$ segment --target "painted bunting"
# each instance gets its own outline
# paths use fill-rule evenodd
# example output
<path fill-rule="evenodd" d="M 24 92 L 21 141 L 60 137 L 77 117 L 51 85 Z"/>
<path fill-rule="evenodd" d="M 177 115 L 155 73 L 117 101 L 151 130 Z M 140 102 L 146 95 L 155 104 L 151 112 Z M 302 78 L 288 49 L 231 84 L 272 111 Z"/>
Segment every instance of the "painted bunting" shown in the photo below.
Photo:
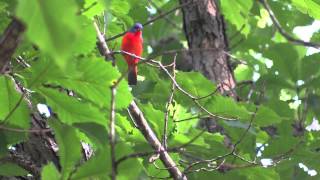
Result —
<path fill-rule="evenodd" d="M 122 50 L 140 57 L 142 55 L 143 49 L 143 44 L 142 31 L 143 27 L 141 23 L 136 23 L 124 36 L 122 40 L 121 49 Z M 128 84 L 131 85 L 136 85 L 137 83 L 137 76 L 138 70 L 137 65 L 139 61 L 139 59 L 131 56 L 129 55 L 123 54 L 124 57 L 128 65 Z"/>

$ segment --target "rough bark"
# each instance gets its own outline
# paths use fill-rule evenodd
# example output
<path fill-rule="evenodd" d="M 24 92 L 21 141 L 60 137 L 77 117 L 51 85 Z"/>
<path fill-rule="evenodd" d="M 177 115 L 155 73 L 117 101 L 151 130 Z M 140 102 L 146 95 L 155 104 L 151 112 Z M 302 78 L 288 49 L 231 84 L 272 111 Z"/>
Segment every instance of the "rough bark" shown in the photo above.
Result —
<path fill-rule="evenodd" d="M 25 26 L 19 21 L 17 19 L 13 19 L 2 35 L 0 39 L 0 73 L 4 73 L 5 70 L 7 65 L 10 61 L 11 57 L 15 51 L 19 43 L 22 36 L 22 34 L 25 30 Z"/>
<path fill-rule="evenodd" d="M 201 72 L 209 79 L 216 83 L 220 88 L 220 92 L 229 96 L 236 97 L 236 95 L 233 90 L 235 86 L 235 81 L 230 67 L 228 61 L 228 57 L 226 53 L 228 48 L 225 32 L 225 24 L 222 16 L 220 13 L 215 0 L 197 0 L 193 6 L 187 6 L 183 7 L 183 13 L 184 29 L 190 51 L 191 58 L 194 70 Z M 180 0 L 181 4 L 187 3 L 194 0 Z"/>

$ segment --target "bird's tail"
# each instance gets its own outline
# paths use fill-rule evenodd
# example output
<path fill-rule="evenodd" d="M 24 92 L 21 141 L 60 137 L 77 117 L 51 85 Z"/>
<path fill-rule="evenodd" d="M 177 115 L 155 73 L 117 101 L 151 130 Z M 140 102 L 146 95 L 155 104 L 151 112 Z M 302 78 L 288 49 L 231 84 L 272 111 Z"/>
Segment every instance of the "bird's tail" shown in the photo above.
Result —
<path fill-rule="evenodd" d="M 129 66 L 128 79 L 128 84 L 131 85 L 136 85 L 137 83 L 137 74 L 138 68 L 137 70 L 137 66 L 136 64 L 132 66 Z"/>

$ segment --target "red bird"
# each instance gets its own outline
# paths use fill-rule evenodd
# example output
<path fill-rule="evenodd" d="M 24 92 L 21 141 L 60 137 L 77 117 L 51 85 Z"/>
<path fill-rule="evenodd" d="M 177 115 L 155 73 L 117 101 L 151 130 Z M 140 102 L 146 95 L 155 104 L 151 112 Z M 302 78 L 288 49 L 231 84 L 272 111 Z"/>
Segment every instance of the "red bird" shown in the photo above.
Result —
<path fill-rule="evenodd" d="M 142 55 L 143 49 L 143 44 L 142 31 L 143 27 L 141 23 L 136 23 L 124 36 L 122 40 L 121 49 L 121 50 L 135 55 L 140 57 Z M 124 57 L 128 65 L 128 84 L 131 85 L 136 85 L 137 83 L 137 74 L 138 70 L 137 65 L 139 61 L 140 60 L 129 55 L 123 54 Z"/>

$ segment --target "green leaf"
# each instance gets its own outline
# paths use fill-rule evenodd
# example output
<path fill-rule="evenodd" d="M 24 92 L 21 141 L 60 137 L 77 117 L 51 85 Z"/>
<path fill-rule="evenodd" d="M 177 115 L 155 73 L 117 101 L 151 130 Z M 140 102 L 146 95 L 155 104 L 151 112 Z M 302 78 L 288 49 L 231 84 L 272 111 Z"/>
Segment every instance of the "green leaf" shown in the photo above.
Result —
<path fill-rule="evenodd" d="M 28 1 L 20 0 L 16 10 L 16 15 L 27 24 L 27 30 L 26 34 L 30 41 L 36 44 L 44 52 L 50 55 L 61 68 L 66 68 L 66 63 L 76 49 L 82 46 L 81 40 L 84 34 L 88 35 L 86 38 L 86 46 L 94 47 L 95 39 L 92 35 L 87 34 L 88 30 L 82 26 L 83 19 L 79 16 L 76 15 L 78 8 L 74 0 L 67 1 L 63 0 L 47 1 L 32 0 Z M 92 37 L 89 45 L 88 43 L 88 37 Z M 90 28 L 94 28 L 91 24 Z"/>
<path fill-rule="evenodd" d="M 126 117 L 121 115 L 117 113 L 116 116 L 116 131 L 122 141 L 129 142 L 130 142 L 136 145 L 139 144 L 146 144 L 146 142 L 145 138 L 142 134 L 134 125 L 133 120 L 130 119 L 130 117 Z"/>
<path fill-rule="evenodd" d="M 113 13 L 114 12 L 121 14 L 128 14 L 128 13 L 130 9 L 130 4 L 126 1 L 112 1 L 110 9 Z"/>
<path fill-rule="evenodd" d="M 270 1 L 268 2 L 276 17 L 282 26 L 282 28 L 286 30 L 289 33 L 293 31 L 291 30 L 297 26 L 303 26 L 310 25 L 313 21 L 314 19 L 309 16 L 308 14 L 301 12 L 298 7 L 294 5 L 288 1 Z"/>
<path fill-rule="evenodd" d="M 225 97 L 218 95 L 217 96 L 211 97 L 205 106 L 209 111 L 215 114 L 225 117 L 233 118 L 236 119 L 247 120 L 250 118 L 250 114 L 248 110 L 242 105 L 235 102 L 234 99 L 233 99 L 229 97 Z"/>
<path fill-rule="evenodd" d="M 14 86 L 13 80 L 5 76 L 0 76 L 0 122 L 2 123 L 8 123 L 8 125 L 14 126 L 17 128 L 29 129 L 30 125 L 29 110 L 27 105 L 21 94 L 18 93 Z M 3 121 L 8 117 L 10 117 L 4 122 Z"/>
<path fill-rule="evenodd" d="M 241 170 L 240 174 L 241 174 L 247 177 L 247 180 L 258 180 L 256 179 L 263 180 L 271 180 L 269 179 L 276 180 L 280 180 L 279 174 L 273 169 L 269 168 L 259 167 L 254 167 L 252 168 L 246 168 L 242 170 Z"/>
<path fill-rule="evenodd" d="M 211 93 L 216 89 L 215 85 L 201 74 L 198 72 L 178 72 L 176 75 L 176 79 L 179 85 L 181 85 L 182 88 L 191 94 L 195 96 L 200 97 L 205 96 Z"/>
<path fill-rule="evenodd" d="M 291 0 L 293 5 L 295 6 L 302 12 L 309 15 L 309 16 L 314 18 L 316 19 L 320 19 L 320 13 L 319 11 L 320 7 L 320 3 L 313 0 L 302 0 L 304 1 L 298 0 Z"/>
<path fill-rule="evenodd" d="M 24 169 L 17 165 L 12 163 L 1 163 L 0 166 L 0 175 L 3 176 L 24 176 L 28 174 L 28 172 Z"/>
<path fill-rule="evenodd" d="M 78 127 L 77 128 L 84 133 L 91 139 L 95 142 L 97 146 L 104 147 L 107 145 L 108 141 L 108 135 L 109 137 L 107 130 L 105 126 L 102 126 L 98 124 L 94 123 L 76 123 L 72 126 Z"/>
<path fill-rule="evenodd" d="M 43 167 L 41 175 L 41 179 L 45 180 L 47 179 L 56 180 L 60 180 L 61 176 L 57 169 L 56 168 L 53 163 L 49 163 L 49 164 Z"/>
<path fill-rule="evenodd" d="M 73 97 L 68 96 L 67 94 L 61 93 L 55 90 L 41 87 L 42 88 L 38 88 L 39 93 L 41 93 L 46 99 L 48 105 L 52 108 L 53 112 L 57 113 L 60 120 L 65 123 L 71 125 L 69 124 L 77 123 L 92 122 L 100 124 L 104 126 L 106 126 L 106 118 L 103 112 L 102 112 L 98 109 L 90 104 L 79 100 Z"/>
<path fill-rule="evenodd" d="M 53 120 L 49 122 L 50 125 L 53 129 L 55 133 L 55 137 L 57 141 L 59 148 L 58 154 L 59 154 L 60 163 L 62 167 L 62 171 L 61 173 L 62 179 L 68 179 L 69 175 L 73 170 L 75 165 L 80 161 L 82 155 L 81 152 L 81 148 L 80 141 L 77 135 L 75 128 L 71 126 L 64 124 L 60 122 L 56 119 Z"/>
<path fill-rule="evenodd" d="M 114 81 L 115 81 L 121 76 L 119 72 L 109 63 L 105 62 L 104 59 L 95 57 L 79 59 L 80 60 L 73 60 L 68 63 L 68 71 L 66 72 L 61 71 L 58 67 L 54 65 L 50 59 L 43 57 L 38 61 L 32 64 L 31 68 L 26 69 L 22 74 L 27 77 L 28 87 L 33 88 L 40 85 L 45 84 L 59 85 L 70 90 L 72 90 L 83 98 L 92 102 L 100 107 L 109 107 L 111 100 L 111 92 L 110 87 Z M 117 89 L 116 102 L 116 108 L 119 109 L 126 108 L 132 100 L 132 96 L 130 92 L 126 81 L 121 81 Z"/>
<path fill-rule="evenodd" d="M 201 74 L 202 73 L 196 72 L 178 72 L 176 75 L 176 80 L 177 82 L 181 87 L 183 89 L 193 96 L 198 97 L 203 97 L 211 94 L 216 91 L 216 86 L 210 81 Z M 192 105 L 193 104 L 191 99 L 181 92 L 177 91 L 175 99 L 181 104 L 188 106 Z M 208 98 L 204 98 L 200 101 L 205 102 L 209 99 Z"/>
<path fill-rule="evenodd" d="M 238 65 L 236 69 L 234 71 L 235 76 L 237 81 L 250 80 L 252 79 L 253 75 L 253 69 L 252 69 L 246 65 Z"/>
<path fill-rule="evenodd" d="M 251 0 L 231 0 L 227 1 L 221 1 L 221 3 L 222 11 L 226 19 L 232 24 L 236 26 L 236 29 L 244 35 L 247 36 L 250 30 L 250 26 L 248 23 L 248 17 L 251 7 L 252 9 L 253 1 Z M 244 25 L 244 28 L 241 32 L 240 30 Z"/>
<path fill-rule="evenodd" d="M 104 10 L 104 4 L 103 0 L 85 0 L 85 2 L 83 10 L 83 15 L 87 16 L 89 18 L 93 18 L 95 16 L 102 14 Z"/>
<path fill-rule="evenodd" d="M 164 112 L 161 111 L 154 108 L 151 103 L 147 103 L 149 104 L 144 104 L 138 107 L 140 107 L 141 108 L 144 115 L 152 127 L 152 128 L 158 136 L 159 137 L 161 137 L 163 131 L 164 123 Z M 170 132 L 170 130 L 172 127 L 172 123 L 170 122 L 168 122 L 168 132 Z"/>
<path fill-rule="evenodd" d="M 16 132 L 10 131 L 0 130 L 0 140 L 1 138 L 0 145 L 0 158 L 8 153 L 8 146 L 16 144 L 25 140 L 26 140 L 29 134 L 26 132 Z M 10 128 L 19 128 L 21 127 L 10 126 Z"/>
<path fill-rule="evenodd" d="M 118 178 L 121 179 L 128 179 L 126 180 L 135 179 L 139 179 L 139 176 L 144 169 L 138 158 L 130 158 L 120 163 L 118 168 L 119 172 Z M 129 154 L 130 154 L 134 153 L 132 149 L 127 143 L 123 142 L 119 143 L 118 143 L 116 147 L 116 155 L 118 159 Z M 129 174 L 130 176 L 127 175 Z"/>
<path fill-rule="evenodd" d="M 318 86 L 317 79 L 318 81 L 320 73 L 319 68 L 316 67 L 320 65 L 320 63 L 316 60 L 320 58 L 320 54 L 319 53 L 317 54 L 312 54 L 314 55 L 307 56 L 302 59 L 301 60 L 301 74 L 300 79 L 305 81 L 306 84 L 303 86 Z"/>
<path fill-rule="evenodd" d="M 254 118 L 253 123 L 258 125 L 261 126 L 267 126 L 279 123 L 281 122 L 281 117 L 279 115 L 269 108 L 264 106 L 260 106 L 256 115 L 255 120 Z"/>
<path fill-rule="evenodd" d="M 175 104 L 173 108 L 172 109 L 170 116 L 173 116 L 172 119 L 173 120 L 177 121 L 192 117 L 194 115 L 188 112 L 187 109 L 183 108 L 185 107 L 177 103 L 173 103 Z M 193 119 L 184 121 L 176 122 L 175 125 L 175 131 L 178 133 L 186 133 L 192 128 L 196 127 L 196 126 L 198 123 L 198 119 L 197 118 Z"/>
<path fill-rule="evenodd" d="M 291 45 L 286 43 L 279 43 L 277 44 L 273 44 L 265 51 L 264 56 L 272 60 L 274 64 L 272 68 L 276 71 L 278 71 L 279 76 L 281 76 L 289 80 L 296 81 L 298 80 L 298 76 L 300 71 L 299 64 L 299 54 L 298 49 Z"/>

